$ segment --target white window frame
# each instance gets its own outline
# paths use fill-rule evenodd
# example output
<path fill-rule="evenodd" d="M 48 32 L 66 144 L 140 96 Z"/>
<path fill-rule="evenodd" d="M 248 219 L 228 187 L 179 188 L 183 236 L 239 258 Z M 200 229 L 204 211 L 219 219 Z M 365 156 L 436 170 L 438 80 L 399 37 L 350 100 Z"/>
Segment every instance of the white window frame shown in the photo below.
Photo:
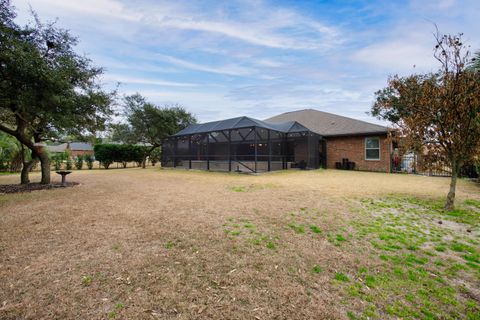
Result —
<path fill-rule="evenodd" d="M 364 141 L 364 155 L 365 161 L 380 161 L 381 159 L 381 141 L 380 137 L 366 137 Z M 377 148 L 367 148 L 367 139 L 377 139 L 378 141 L 378 147 L 379 155 L 377 159 L 367 158 L 367 150 L 377 150 Z"/>

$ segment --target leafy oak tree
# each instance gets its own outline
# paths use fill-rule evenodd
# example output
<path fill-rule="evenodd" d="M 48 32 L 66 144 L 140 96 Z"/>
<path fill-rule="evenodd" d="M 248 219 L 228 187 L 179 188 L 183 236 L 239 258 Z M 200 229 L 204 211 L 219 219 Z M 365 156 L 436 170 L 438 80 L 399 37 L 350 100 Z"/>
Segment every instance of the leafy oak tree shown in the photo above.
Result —
<path fill-rule="evenodd" d="M 112 136 L 113 139 L 121 142 L 130 144 L 141 143 L 147 146 L 142 165 L 145 169 L 146 158 L 149 157 L 154 150 L 160 147 L 164 139 L 171 135 L 196 122 L 196 118 L 190 113 L 185 110 L 182 106 L 178 105 L 160 107 L 146 101 L 139 93 L 124 97 L 123 103 L 124 113 L 126 119 L 126 123 L 113 125 L 112 127 L 113 131 Z"/>
<path fill-rule="evenodd" d="M 452 170 L 450 186 L 445 205 L 445 210 L 453 210 L 454 204 L 457 178 L 463 165 L 473 160 L 480 147 L 480 73 L 478 69 L 470 68 L 471 60 L 469 48 L 462 41 L 462 34 L 456 35 L 440 35 L 437 32 L 434 53 L 435 58 L 441 66 L 436 72 L 425 74 L 416 74 L 405 77 L 394 76 L 389 79 L 388 86 L 376 93 L 376 101 L 372 109 L 372 114 L 392 122 L 397 128 L 406 148 L 417 151 L 422 157 L 427 167 L 439 162 L 447 164 Z"/>
<path fill-rule="evenodd" d="M 65 30 L 57 28 L 54 24 L 42 24 L 36 15 L 32 13 L 35 23 L 25 26 L 20 26 L 14 22 L 15 14 L 14 9 L 8 0 L 0 0 L 0 130 L 13 136 L 23 145 L 31 151 L 31 159 L 40 159 L 42 175 L 41 183 L 46 184 L 50 183 L 50 169 L 49 158 L 42 142 L 67 134 L 80 135 L 91 134 L 103 129 L 111 111 L 111 107 L 115 92 L 104 92 L 97 82 L 97 77 L 102 73 L 102 69 L 92 66 L 91 60 L 77 54 L 74 50 L 77 40 Z M 22 175 L 22 183 L 28 183 L 28 175 Z"/>

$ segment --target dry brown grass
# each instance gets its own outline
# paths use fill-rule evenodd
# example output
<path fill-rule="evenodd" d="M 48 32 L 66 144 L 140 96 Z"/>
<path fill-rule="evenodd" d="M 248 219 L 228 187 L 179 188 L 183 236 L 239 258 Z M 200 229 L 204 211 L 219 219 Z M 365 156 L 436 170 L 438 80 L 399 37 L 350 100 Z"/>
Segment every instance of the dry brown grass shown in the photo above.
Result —
<path fill-rule="evenodd" d="M 347 249 L 336 246 L 323 235 L 348 227 L 347 222 L 355 218 L 349 207 L 351 198 L 374 197 L 395 193 L 427 197 L 444 197 L 448 187 L 448 179 L 360 172 L 326 171 L 291 171 L 252 176 L 233 174 L 163 170 L 150 168 L 75 172 L 68 178 L 81 184 L 73 188 L 0 196 L 0 319 L 28 318 L 91 319 L 117 318 L 160 319 L 222 318 L 229 319 L 344 319 L 349 306 L 345 304 L 340 288 L 332 279 L 334 274 L 356 268 L 363 258 L 361 251 L 354 243 Z M 306 224 L 315 224 L 322 230 L 322 236 L 313 233 L 297 234 L 288 226 L 293 214 Z M 460 180 L 458 188 L 458 199 L 479 198 L 478 185 Z M 16 182 L 17 176 L 0 176 L 0 183 Z M 323 267 L 320 273 L 311 272 L 315 265 Z"/>

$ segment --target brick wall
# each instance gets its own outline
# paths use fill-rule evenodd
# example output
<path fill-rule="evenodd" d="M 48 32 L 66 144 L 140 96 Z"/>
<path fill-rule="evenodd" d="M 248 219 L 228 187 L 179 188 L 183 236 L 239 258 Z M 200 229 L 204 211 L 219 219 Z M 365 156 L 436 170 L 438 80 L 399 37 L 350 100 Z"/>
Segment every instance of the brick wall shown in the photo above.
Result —
<path fill-rule="evenodd" d="M 380 160 L 365 160 L 365 140 L 366 136 L 350 136 L 344 137 L 326 138 L 327 142 L 327 168 L 335 169 L 335 162 L 342 162 L 342 158 L 348 158 L 350 161 L 355 162 L 355 170 L 374 171 L 390 172 L 390 168 L 391 164 L 390 159 L 391 145 L 385 136 L 379 136 L 380 140 Z"/>
<path fill-rule="evenodd" d="M 88 154 L 93 155 L 94 153 L 93 151 L 75 150 L 68 150 L 69 153 L 71 157 L 75 157 L 80 155 L 84 156 L 82 155 L 86 155 Z"/>

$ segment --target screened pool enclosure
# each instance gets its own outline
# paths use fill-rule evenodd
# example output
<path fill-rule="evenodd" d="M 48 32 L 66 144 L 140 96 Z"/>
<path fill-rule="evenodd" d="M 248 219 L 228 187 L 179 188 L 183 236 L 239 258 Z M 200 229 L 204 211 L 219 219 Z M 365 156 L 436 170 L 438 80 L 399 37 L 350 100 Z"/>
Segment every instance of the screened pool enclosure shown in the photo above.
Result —
<path fill-rule="evenodd" d="M 294 168 L 309 169 L 315 169 L 325 164 L 325 143 L 321 136 L 311 131 L 297 122 L 275 123 L 270 123 L 246 117 L 239 117 L 231 119 L 192 125 L 165 140 L 162 146 L 162 166 L 180 168 L 219 171 L 262 172 Z"/>

